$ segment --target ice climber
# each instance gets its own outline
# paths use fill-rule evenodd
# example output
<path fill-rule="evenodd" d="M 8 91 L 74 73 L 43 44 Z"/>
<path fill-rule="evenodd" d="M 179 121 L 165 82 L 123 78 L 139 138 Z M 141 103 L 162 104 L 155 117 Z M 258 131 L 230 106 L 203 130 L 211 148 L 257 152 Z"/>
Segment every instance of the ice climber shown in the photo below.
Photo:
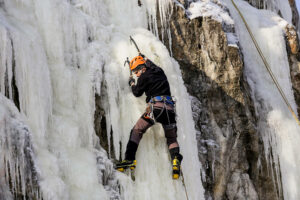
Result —
<path fill-rule="evenodd" d="M 131 88 L 132 92 L 136 97 L 140 97 L 145 91 L 146 97 L 146 101 L 148 104 L 146 111 L 138 120 L 131 131 L 125 154 L 125 159 L 120 163 L 115 166 L 120 172 L 127 168 L 134 169 L 136 165 L 136 158 L 135 158 L 139 143 L 147 129 L 151 127 L 156 122 L 161 123 L 163 127 L 172 162 L 173 176 L 174 179 L 178 179 L 180 175 L 180 164 L 183 158 L 180 152 L 179 145 L 177 141 L 177 132 L 176 121 L 175 104 L 171 96 L 169 83 L 163 70 L 148 59 L 143 55 L 139 55 L 132 59 L 129 65 L 132 72 L 138 77 L 137 84 L 135 84 L 135 80 L 131 75 L 129 79 L 129 85 Z"/>

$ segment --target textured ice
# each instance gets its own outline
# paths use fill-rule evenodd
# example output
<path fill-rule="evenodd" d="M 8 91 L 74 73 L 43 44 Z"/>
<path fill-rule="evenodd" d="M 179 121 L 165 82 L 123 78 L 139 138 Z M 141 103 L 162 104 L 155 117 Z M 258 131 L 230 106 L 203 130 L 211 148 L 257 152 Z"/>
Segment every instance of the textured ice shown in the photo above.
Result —
<path fill-rule="evenodd" d="M 34 187 L 38 184 L 38 179 L 37 168 L 33 152 L 33 148 L 31 138 L 31 134 L 28 126 L 26 125 L 24 116 L 21 115 L 15 106 L 11 101 L 1 94 L 0 95 L 0 167 L 0 199 L 7 200 L 12 199 L 12 197 L 21 196 L 25 197 L 27 190 L 32 191 L 28 194 L 38 196 L 38 188 Z M 8 183 L 11 183 L 13 190 L 10 192 Z"/>
<path fill-rule="evenodd" d="M 113 147 L 117 156 L 124 155 L 124 150 L 132 127 L 145 108 L 144 97 L 138 99 L 134 97 L 127 86 L 128 68 L 123 66 L 126 57 L 132 58 L 138 54 L 135 47 L 129 43 L 129 34 L 136 39 L 141 51 L 166 71 L 172 87 L 172 92 L 178 99 L 178 110 L 179 115 L 178 122 L 179 138 L 184 156 L 183 170 L 190 199 L 204 199 L 200 173 L 201 166 L 197 154 L 196 134 L 193 122 L 190 101 L 183 83 L 178 64 L 170 55 L 166 47 L 157 38 L 159 30 L 155 12 L 159 11 L 163 34 L 170 38 L 168 18 L 173 6 L 168 0 L 159 0 L 159 6 L 152 0 L 143 1 L 143 6 L 139 7 L 136 0 L 122 1 L 100 0 L 22 0 L 3 0 L 0 6 L 0 92 L 13 100 L 13 88 L 18 88 L 21 112 L 31 133 L 34 150 L 35 163 L 38 168 L 38 186 L 42 194 L 33 198 L 46 200 L 119 199 L 129 200 L 136 199 L 185 199 L 184 189 L 181 182 L 172 180 L 170 161 L 162 128 L 157 126 L 146 134 L 138 152 L 138 166 L 136 170 L 136 182 L 132 182 L 128 176 L 116 172 L 106 154 L 99 145 L 94 129 L 95 93 L 101 96 L 103 102 L 107 98 L 105 103 L 108 135 L 112 131 L 114 140 Z M 148 31 L 149 26 L 152 32 Z"/>
<path fill-rule="evenodd" d="M 281 0 L 267 0 L 261 1 L 253 0 L 249 0 L 250 3 L 260 8 L 271 10 L 277 14 L 280 14 L 284 19 L 290 23 L 292 23 L 292 12 L 289 1 Z M 296 2 L 296 4 L 298 4 L 299 0 L 295 0 Z"/>

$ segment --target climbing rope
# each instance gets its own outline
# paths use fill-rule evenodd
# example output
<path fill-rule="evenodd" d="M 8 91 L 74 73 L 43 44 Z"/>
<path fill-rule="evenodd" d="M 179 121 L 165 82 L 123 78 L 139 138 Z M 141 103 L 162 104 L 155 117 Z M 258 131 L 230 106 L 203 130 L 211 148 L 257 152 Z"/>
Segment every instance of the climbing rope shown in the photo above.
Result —
<path fill-rule="evenodd" d="M 179 171 L 181 171 L 182 181 L 184 187 L 187 200 L 189 200 L 189 199 L 186 187 L 184 179 L 184 176 L 182 170 Z"/>
<path fill-rule="evenodd" d="M 235 3 L 234 0 L 231 0 L 232 3 L 238 12 L 244 23 L 248 32 L 249 33 L 254 44 L 260 56 L 272 79 L 276 86 L 289 109 L 299 126 L 300 126 L 300 122 L 297 116 L 293 110 L 284 93 L 278 82 L 271 69 L 269 64 L 263 54 L 256 40 L 243 15 Z"/>

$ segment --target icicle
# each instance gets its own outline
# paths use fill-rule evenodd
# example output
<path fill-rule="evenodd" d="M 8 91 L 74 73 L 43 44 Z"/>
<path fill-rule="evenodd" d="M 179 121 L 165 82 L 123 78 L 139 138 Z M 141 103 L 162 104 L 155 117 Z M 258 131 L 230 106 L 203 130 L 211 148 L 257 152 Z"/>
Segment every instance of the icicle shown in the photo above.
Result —
<path fill-rule="evenodd" d="M 28 152 L 31 148 L 31 139 L 30 141 L 28 130 L 16 108 L 12 103 L 1 94 L 0 95 L 0 123 L 2 128 L 0 128 L 0 151 L 2 154 L 0 161 L 0 172 L 5 172 L 5 185 L 9 186 L 11 182 L 11 191 L 13 196 L 17 197 L 21 197 L 25 200 L 27 188 L 33 191 L 37 189 L 32 183 L 37 183 L 31 180 L 36 179 L 32 172 L 34 169 L 32 163 L 34 163 L 34 158 L 26 156 L 26 152 Z"/>
<path fill-rule="evenodd" d="M 158 23 L 157 15 L 159 16 L 160 28 L 161 29 L 160 36 L 161 34 L 161 39 L 163 42 L 167 39 L 169 43 L 169 49 L 171 52 L 172 46 L 172 41 L 170 27 L 170 20 L 173 10 L 173 1 L 169 0 L 154 0 L 156 1 L 150 0 L 144 0 L 145 2 L 148 15 L 148 24 L 151 32 L 159 38 Z M 168 38 L 165 38 L 166 35 Z"/>
<path fill-rule="evenodd" d="M 31 132 L 33 143 L 30 147 L 34 165 L 32 173 L 37 173 L 38 188 L 42 191 L 32 191 L 37 199 L 51 200 L 70 199 L 74 200 L 89 199 L 108 199 L 117 195 L 119 187 L 123 189 L 122 198 L 128 200 L 133 198 L 144 199 L 147 195 L 146 185 L 153 189 L 152 199 L 183 199 L 183 193 L 176 195 L 168 192 L 169 186 L 175 190 L 184 191 L 181 182 L 174 183 L 171 176 L 169 159 L 161 127 L 154 127 L 155 132 L 146 137 L 140 151 L 139 164 L 136 173 L 138 180 L 134 185 L 128 176 L 120 175 L 112 169 L 112 164 L 96 144 L 94 129 L 95 91 L 100 94 L 103 82 L 107 95 L 106 114 L 109 146 L 113 146 L 117 157 L 124 154 L 130 131 L 134 122 L 144 110 L 144 99 L 135 99 L 127 87 L 128 69 L 123 67 L 124 60 L 127 56 L 131 58 L 137 54 L 136 49 L 129 44 L 128 37 L 132 33 L 145 54 L 168 71 L 170 83 L 174 86 L 172 91 L 188 109 L 179 107 L 180 116 L 178 127 L 185 157 L 182 170 L 187 171 L 185 179 L 192 200 L 204 199 L 201 185 L 200 164 L 197 158 L 197 146 L 189 99 L 182 80 L 178 64 L 169 56 L 169 52 L 147 29 L 147 24 L 158 37 L 159 33 L 156 14 L 160 15 L 163 38 L 167 33 L 169 16 L 172 9 L 167 0 L 160 0 L 158 5 L 155 1 L 148 0 L 144 7 L 139 7 L 136 0 L 124 1 L 96 0 L 43 0 L 5 0 L 1 5 L 6 9 L 0 9 L 0 29 L 0 38 L 6 40 L 5 34 L 9 34 L 12 46 L 5 49 L 1 45 L 1 63 L 8 60 L 14 64 L 14 70 L 8 72 L 8 79 L 15 78 L 19 94 L 21 115 L 28 126 L 27 131 L 17 129 L 19 133 Z M 28 186 L 22 183 L 27 173 L 18 171 L 28 169 L 22 165 L 27 163 L 28 158 L 24 161 L 15 159 L 12 148 L 6 151 L 7 164 L 0 166 L 10 166 L 11 171 L 6 172 L 21 177 L 17 179 L 12 176 L 14 192 L 27 193 Z M 1 95 L 4 79 L 0 73 Z M 152 184 L 167 180 L 165 185 Z M 110 144 L 111 133 L 113 133 L 114 144 Z M 25 127 L 18 124 L 13 124 L 9 127 Z M 161 163 L 164 167 L 160 170 L 156 163 Z M 147 166 L 148 159 L 156 161 Z M 11 138 L 10 143 L 19 142 Z M 28 147 L 27 143 L 21 143 L 23 147 Z M 156 151 L 150 151 L 154 144 Z M 148 9 L 148 16 L 144 12 Z M 1 72 L 7 69 L 1 68 Z M 143 177 L 145 173 L 146 181 Z"/>
<path fill-rule="evenodd" d="M 273 11 L 277 14 L 279 14 L 280 13 L 284 19 L 288 21 L 290 23 L 292 23 L 292 13 L 289 1 L 275 0 L 266 0 L 262 1 L 254 0 L 249 0 L 250 3 L 256 7 L 260 8 L 261 9 L 265 9 Z"/>

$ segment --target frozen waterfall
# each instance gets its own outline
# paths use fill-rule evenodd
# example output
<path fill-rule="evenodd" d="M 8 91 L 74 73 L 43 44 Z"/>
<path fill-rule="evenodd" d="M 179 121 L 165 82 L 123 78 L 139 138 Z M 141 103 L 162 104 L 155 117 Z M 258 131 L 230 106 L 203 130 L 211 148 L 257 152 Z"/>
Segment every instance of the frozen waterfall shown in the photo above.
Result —
<path fill-rule="evenodd" d="M 34 194 L 36 199 L 52 200 L 113 199 L 150 199 L 181 200 L 186 198 L 181 180 L 172 180 L 170 161 L 162 128 L 158 124 L 147 132 L 142 141 L 138 150 L 137 159 L 138 164 L 135 173 L 136 180 L 133 182 L 128 176 L 112 170 L 112 164 L 98 142 L 94 129 L 95 93 L 106 99 L 106 113 L 108 133 L 112 130 L 116 155 L 119 155 L 122 146 L 122 156 L 129 136 L 130 130 L 145 108 L 144 98 L 134 98 L 127 85 L 129 70 L 123 66 L 126 57 L 132 58 L 137 55 L 137 51 L 129 42 L 129 34 L 134 37 L 142 52 L 166 71 L 171 87 L 172 95 L 177 98 L 178 129 L 179 141 L 184 159 L 182 167 L 190 200 L 204 199 L 200 173 L 201 167 L 198 157 L 196 138 L 189 97 L 183 83 L 179 67 L 166 48 L 157 38 L 156 2 L 149 0 L 142 1 L 143 6 L 139 7 L 136 0 L 123 1 L 101 0 L 43 0 L 2 0 L 0 4 L 0 92 L 11 100 L 18 101 L 20 112 L 10 103 L 1 104 L 1 111 L 9 109 L 25 127 L 29 127 L 22 137 L 29 134 L 32 139 L 26 140 L 32 148 L 32 157 L 36 173 L 31 176 L 37 178 L 38 188 Z M 0 157 L 0 172 L 7 170 L 7 163 L 14 165 L 22 171 L 25 165 L 9 160 L 10 145 L 5 146 L 0 142 L 1 155 L 6 157 Z M 6 122 L 6 115 L 11 115 L 8 110 L 0 114 L 1 124 L 9 128 L 0 130 L 1 142 L 13 137 L 12 132 L 15 124 Z M 170 0 L 159 0 L 159 11 L 164 30 L 168 36 L 167 19 L 171 9 Z M 26 176 L 20 172 L 21 190 L 24 198 L 28 186 L 23 180 Z M 7 193 L 2 197 L 8 199 L 17 194 Z M 11 180 L 8 176 L 5 181 L 20 184 L 19 180 Z M 108 176 L 115 177 L 104 184 L 103 180 Z M 18 99 L 14 92 L 18 88 Z M 0 186 L 0 191 L 5 190 L 4 186 Z M 147 31 L 148 25 L 153 32 Z M 103 94 L 101 88 L 107 88 Z M 120 187 L 121 196 L 117 193 Z M 24 155 L 19 155 L 24 159 Z"/>
<path fill-rule="evenodd" d="M 161 125 L 157 124 L 147 131 L 140 144 L 137 154 L 137 167 L 135 171 L 135 182 L 127 175 L 115 171 L 110 157 L 112 152 L 105 152 L 100 145 L 94 129 L 95 95 L 100 96 L 105 112 L 108 141 L 113 138 L 111 145 L 117 158 L 124 157 L 125 149 L 131 129 L 146 108 L 145 97 L 135 98 L 128 87 L 129 68 L 123 64 L 127 57 L 132 58 L 137 55 L 136 49 L 129 41 L 130 35 L 135 39 L 142 53 L 165 70 L 171 86 L 171 91 L 177 102 L 178 139 L 184 159 L 182 165 L 189 200 L 204 200 L 204 192 L 201 180 L 201 165 L 198 158 L 198 152 L 190 99 L 182 80 L 180 68 L 158 36 L 167 37 L 170 45 L 171 41 L 168 20 L 172 12 L 172 0 L 140 0 L 141 6 L 134 0 L 0 0 L 0 199 L 9 200 L 29 196 L 38 200 L 103 200 L 148 200 L 152 199 L 179 200 L 186 199 L 184 188 L 181 180 L 172 180 L 169 154 Z M 300 129 L 292 117 L 269 76 L 240 18 L 229 0 L 219 0 L 226 3 L 234 20 L 236 30 L 244 57 L 245 67 L 245 76 L 250 86 L 258 120 L 258 129 L 264 140 L 266 158 L 275 165 L 274 178 L 281 179 L 284 199 L 300 199 L 300 161 L 298 145 Z M 272 69 L 294 110 L 296 106 L 293 94 L 283 29 L 291 19 L 291 10 L 286 2 L 280 0 L 268 1 L 264 7 L 280 10 L 285 20 L 270 11 L 255 9 L 244 1 L 235 0 L 246 18 Z M 15 190 L 9 191 L 9 186 Z"/>

